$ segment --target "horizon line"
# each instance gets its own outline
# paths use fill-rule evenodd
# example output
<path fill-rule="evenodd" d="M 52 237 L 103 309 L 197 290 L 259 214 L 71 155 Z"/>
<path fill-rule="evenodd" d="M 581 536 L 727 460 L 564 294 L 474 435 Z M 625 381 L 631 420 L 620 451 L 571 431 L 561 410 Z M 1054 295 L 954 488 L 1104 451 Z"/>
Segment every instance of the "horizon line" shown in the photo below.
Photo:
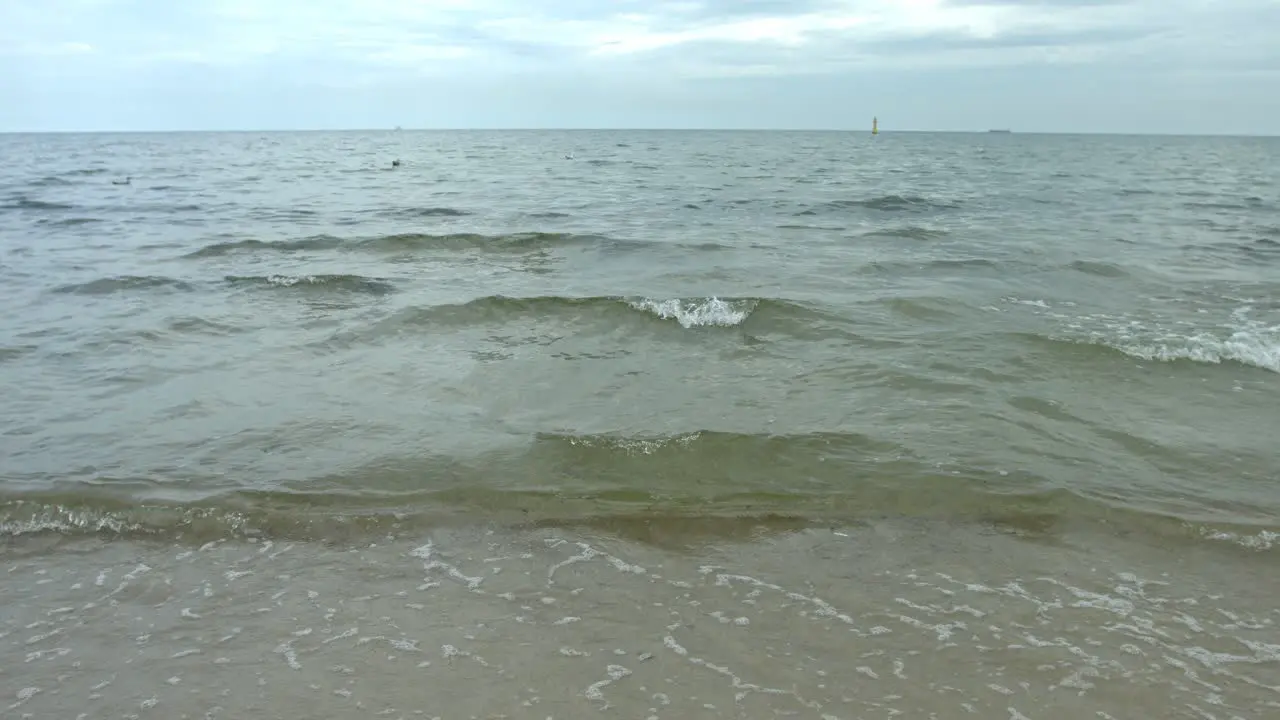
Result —
<path fill-rule="evenodd" d="M 869 128 L 790 128 L 714 127 L 514 127 L 388 127 L 228 129 L 179 129 L 93 130 L 82 129 L 14 130 L 0 130 L 0 135 L 43 135 L 172 134 L 262 133 L 424 132 L 748 132 L 771 133 L 829 133 L 872 134 Z M 1003 127 L 983 129 L 880 129 L 879 134 L 991 134 L 1091 136 L 1200 137 L 1248 138 L 1280 138 L 1280 133 L 1182 132 L 1139 131 L 1035 130 L 1022 131 Z"/>

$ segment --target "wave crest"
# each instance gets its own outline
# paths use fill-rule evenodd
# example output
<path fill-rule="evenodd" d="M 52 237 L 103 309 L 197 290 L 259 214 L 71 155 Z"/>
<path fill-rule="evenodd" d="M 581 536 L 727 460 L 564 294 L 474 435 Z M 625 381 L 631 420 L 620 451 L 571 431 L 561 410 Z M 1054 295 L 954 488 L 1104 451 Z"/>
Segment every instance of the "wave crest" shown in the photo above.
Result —
<path fill-rule="evenodd" d="M 682 327 L 689 328 L 704 326 L 730 327 L 741 325 L 757 307 L 760 301 L 756 299 L 725 300 L 715 297 L 706 298 L 655 300 L 646 298 L 627 302 L 632 307 L 652 314 L 662 319 L 675 319 Z"/>
<path fill-rule="evenodd" d="M 628 317 L 662 321 L 673 321 L 684 328 L 741 326 L 757 309 L 766 304 L 780 308 L 790 307 L 791 303 L 753 298 L 725 298 L 709 297 L 661 299 L 614 296 L 571 297 L 555 296 L 515 297 L 495 295 L 477 298 L 463 303 L 409 308 L 401 311 L 387 321 L 399 325 L 432 324 L 467 325 L 511 321 L 528 317 L 541 318 L 556 317 L 570 314 L 588 318 L 623 321 Z"/>
<path fill-rule="evenodd" d="M 161 276 L 138 276 L 126 275 L 96 279 L 92 281 L 65 285 L 55 288 L 54 292 L 65 294 L 92 295 L 105 295 L 123 292 L 142 290 L 169 290 L 188 291 L 192 289 L 192 284 L 177 279 Z"/>
<path fill-rule="evenodd" d="M 1170 338 L 1158 341 L 1112 341 L 1094 337 L 1093 343 L 1111 347 L 1132 357 L 1150 361 L 1168 362 L 1185 361 L 1213 364 L 1235 362 L 1280 374 L 1280 326 L 1271 328 L 1235 331 L 1224 337 L 1203 333 L 1183 338 Z"/>
<path fill-rule="evenodd" d="M 294 240 L 269 242 L 255 239 L 248 239 L 220 242 L 208 245 L 188 254 L 188 258 L 200 258 L 217 257 L 244 252 L 267 252 L 290 253 L 303 251 L 324 250 L 340 247 L 344 242 L 339 238 L 325 235 L 321 235 Z"/>
<path fill-rule="evenodd" d="M 559 247 L 578 246 L 607 241 L 603 236 L 566 233 L 527 232 L 496 235 L 487 235 L 475 233 L 448 233 L 444 234 L 404 233 L 356 239 L 347 239 L 326 235 L 321 235 L 291 240 L 270 242 L 252 239 L 219 242 L 206 246 L 188 254 L 189 258 L 208 258 L 240 253 L 290 253 L 339 249 L 343 250 L 373 252 L 449 251 L 508 252 L 527 252 L 553 249 Z"/>
<path fill-rule="evenodd" d="M 11 197 L 10 201 L 4 204 L 0 204 L 0 210 L 44 210 L 48 211 L 67 210 L 75 209 L 74 205 L 29 198 L 24 195 L 17 195 Z"/>
<path fill-rule="evenodd" d="M 233 285 L 271 289 L 287 289 L 352 292 L 380 295 L 396 292 L 395 286 L 388 281 L 356 275 L 332 274 L 293 276 L 275 274 L 266 276 L 227 276 L 226 281 Z"/>
<path fill-rule="evenodd" d="M 1269 325 L 1249 318 L 1252 307 L 1243 307 L 1233 312 L 1227 327 L 1216 330 L 1189 331 L 1181 328 L 1173 329 L 1168 324 L 1127 317 L 1092 316 L 1086 315 L 1068 319 L 1073 331 L 1059 335 L 1030 335 L 1031 341 L 1079 347 L 1092 347 L 1142 360 L 1156 362 L 1189 362 L 1220 365 L 1234 363 L 1280 374 L 1280 325 Z M 1006 298 L 1010 302 L 1026 305 L 1041 313 L 1054 312 L 1047 303 Z"/>
<path fill-rule="evenodd" d="M 948 201 L 913 195 L 888 194 L 874 197 L 854 200 L 844 199 L 829 201 L 800 212 L 796 215 L 813 215 L 823 213 L 836 213 L 854 211 L 870 211 L 886 213 L 930 213 L 958 209 L 958 205 Z"/>

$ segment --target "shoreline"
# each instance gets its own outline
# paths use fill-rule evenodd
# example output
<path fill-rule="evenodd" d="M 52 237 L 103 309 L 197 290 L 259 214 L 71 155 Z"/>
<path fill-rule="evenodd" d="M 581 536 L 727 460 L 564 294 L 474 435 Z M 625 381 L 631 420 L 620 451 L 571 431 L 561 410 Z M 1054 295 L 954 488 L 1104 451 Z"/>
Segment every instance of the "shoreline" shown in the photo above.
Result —
<path fill-rule="evenodd" d="M 288 541 L 356 544 L 392 536 L 401 537 L 444 529 L 482 528 L 506 533 L 551 530 L 600 533 L 644 544 L 662 536 L 704 538 L 709 542 L 734 542 L 793 532 L 836 527 L 866 527 L 885 522 L 924 527 L 951 527 L 1051 542 L 1080 533 L 1158 547 L 1218 547 L 1222 550 L 1267 553 L 1280 546 L 1280 526 L 1266 518 L 1251 522 L 1200 519 L 1116 506 L 1068 492 L 1010 495 L 959 488 L 941 498 L 912 506 L 921 498 L 886 492 L 804 498 L 746 497 L 741 500 L 688 499 L 645 502 L 608 493 L 577 497 L 548 492 L 488 492 L 420 506 L 395 506 L 386 500 L 361 506 L 348 496 L 296 499 L 285 494 L 253 493 L 194 503 L 133 503 L 124 498 L 77 498 L 39 493 L 12 495 L 0 503 L 0 542 L 33 537 L 172 543 L 178 545 L 202 545 L 212 541 Z"/>

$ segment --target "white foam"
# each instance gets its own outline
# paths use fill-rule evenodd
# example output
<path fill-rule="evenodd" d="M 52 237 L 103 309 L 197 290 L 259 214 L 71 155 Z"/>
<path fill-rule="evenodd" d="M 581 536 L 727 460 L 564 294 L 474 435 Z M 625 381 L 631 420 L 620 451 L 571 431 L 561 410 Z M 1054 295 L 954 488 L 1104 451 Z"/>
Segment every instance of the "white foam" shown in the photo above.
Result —
<path fill-rule="evenodd" d="M 1013 296 L 1009 296 L 1001 299 L 1005 302 L 1044 309 L 1047 309 L 1051 306 L 1045 301 L 1040 299 L 1030 300 L 1018 298 Z"/>
<path fill-rule="evenodd" d="M 519 534 L 514 542 L 483 536 L 482 545 L 381 544 L 351 571 L 346 554 L 303 546 L 281 565 L 258 553 L 240 569 L 257 571 L 224 588 L 220 582 L 227 563 L 241 563 L 243 545 L 177 561 L 166 551 L 159 561 L 147 550 L 103 560 L 91 555 L 78 574 L 85 582 L 81 591 L 59 582 L 35 589 L 36 578 L 57 577 L 31 565 L 14 565 L 11 626 L 18 645 L 36 632 L 49 644 L 29 647 L 28 663 L 5 668 L 11 689 L 44 687 L 21 709 L 39 715 L 67 700 L 56 695 L 53 678 L 81 678 L 78 688 L 103 679 L 86 669 L 119 652 L 89 623 L 95 614 L 68 611 L 103 592 L 89 587 L 104 564 L 115 566 L 107 572 L 117 580 L 143 559 L 155 567 L 107 612 L 109 617 L 137 617 L 125 633 L 140 642 L 138 660 L 119 664 L 125 695 L 118 698 L 137 713 L 137 703 L 153 695 L 166 705 L 166 715 L 201 717 L 214 700 L 244 714 L 236 681 L 323 697 L 344 688 L 352 708 L 368 717 L 417 701 L 418 683 L 440 688 L 438 703 L 483 687 L 531 709 L 539 694 L 564 689 L 619 717 L 698 715 L 705 704 L 751 716 L 911 717 L 912 714 L 1006 718 L 1006 707 L 1021 704 L 1034 720 L 1068 707 L 1123 707 L 1110 690 L 1117 682 L 1159 707 L 1225 707 L 1265 714 L 1264 703 L 1279 696 L 1273 609 L 1261 593 L 1235 597 L 1227 583 L 1185 585 L 1175 558 L 1166 568 L 1153 563 L 1119 565 L 1113 557 L 1080 555 L 1083 562 L 1043 577 L 1044 565 L 888 561 L 882 570 L 844 577 L 850 557 L 876 560 L 855 550 L 832 558 L 813 551 L 802 533 L 783 543 L 721 548 L 709 556 L 722 565 L 700 564 L 703 558 L 564 530 Z M 484 595 L 435 573 L 444 583 L 411 605 L 419 563 L 456 562 L 464 571 L 501 561 L 505 572 L 487 576 Z M 94 716 L 118 700 L 111 693 L 75 697 Z M 195 606 L 204 617 L 180 613 L 212 578 L 218 598 Z M 241 679 L 236 664 L 254 656 L 271 660 Z M 379 690 L 365 683 L 380 673 L 405 682 L 379 683 Z M 1237 562 L 1266 562 L 1251 553 L 1229 554 Z M 828 564 L 819 574 L 793 560 Z M 295 553 L 331 553 L 322 563 Z M 330 583 L 332 567 L 352 573 Z M 824 544 L 831 536 L 814 531 L 809 536 Z M 635 658 L 629 668 L 605 665 Z M 246 625 L 227 628 L 220 617 Z"/>
<path fill-rule="evenodd" d="M 1237 533 L 1225 532 L 1201 527 L 1201 535 L 1207 539 L 1230 542 L 1248 549 L 1261 551 L 1270 550 L 1280 541 L 1280 533 L 1264 530 L 1252 535 L 1242 535 Z"/>
<path fill-rule="evenodd" d="M 598 681 L 587 688 L 584 694 L 588 699 L 598 700 L 603 699 L 602 689 L 607 686 L 619 680 L 632 674 L 630 670 L 622 666 L 612 664 L 607 666 L 606 671 L 609 679 Z"/>
<path fill-rule="evenodd" d="M 1215 364 L 1232 361 L 1275 372 L 1280 373 L 1280 327 L 1263 330 L 1240 330 L 1232 332 L 1226 338 L 1203 333 L 1184 338 L 1169 338 L 1164 340 L 1147 342 L 1122 340 L 1116 344 L 1115 348 L 1131 356 L 1147 360 L 1166 362 L 1185 360 Z"/>
<path fill-rule="evenodd" d="M 424 570 L 443 570 L 448 577 L 462 584 L 472 591 L 478 591 L 479 586 L 484 580 L 483 576 L 470 577 L 466 575 L 453 565 L 439 560 L 433 560 L 434 554 L 434 545 L 432 541 L 428 542 L 411 551 L 409 555 L 424 560 Z M 429 582 L 419 587 L 420 590 L 437 586 Z"/>
<path fill-rule="evenodd" d="M 1218 328 L 1189 332 L 1188 322 L 1172 322 L 1126 315 L 1097 314 L 1074 316 L 1052 312 L 1038 314 L 1060 320 L 1073 332 L 1062 340 L 1109 347 L 1141 360 L 1161 362 L 1184 360 L 1203 363 L 1217 364 L 1232 361 L 1275 372 L 1280 373 L 1280 325 L 1270 325 L 1250 318 L 1253 306 L 1244 304 L 1231 312 L 1229 319 Z M 1038 310 L 1051 310 L 1045 301 L 1005 297 L 1004 302 L 1032 307 Z M 1060 303 L 1069 307 L 1073 303 Z"/>
<path fill-rule="evenodd" d="M 1280 325 L 1269 325 L 1251 318 L 1252 307 L 1244 306 L 1232 311 L 1229 319 L 1219 329 L 1188 332 L 1187 323 L 1168 324 L 1127 317 L 1095 316 L 1080 319 L 1070 324 L 1076 327 L 1101 324 L 1103 329 L 1089 331 L 1088 342 L 1113 348 L 1133 357 L 1149 361 L 1170 362 L 1181 360 L 1214 364 L 1232 361 L 1275 372 L 1280 373 Z"/>
<path fill-rule="evenodd" d="M 339 634 L 326 639 L 320 643 L 326 645 L 339 640 L 356 636 L 358 633 L 358 628 L 354 627 L 346 630 Z"/>
<path fill-rule="evenodd" d="M 656 300 L 647 298 L 628 303 L 634 308 L 652 313 L 663 319 L 675 319 L 682 327 L 689 328 L 704 326 L 718 326 L 727 327 L 736 326 L 745 321 L 758 304 L 756 300 L 740 300 L 728 301 L 713 297 L 704 299 L 678 299 Z"/>
<path fill-rule="evenodd" d="M 292 639 L 277 646 L 273 652 L 283 655 L 287 665 L 294 670 L 302 670 L 301 664 L 299 663 L 296 650 L 292 646 Z"/>
<path fill-rule="evenodd" d="M 398 650 L 406 652 L 422 652 L 418 646 L 419 641 L 406 638 L 402 638 L 400 639 L 391 639 L 387 641 Z"/>
<path fill-rule="evenodd" d="M 312 275 L 296 276 L 290 276 L 275 274 L 266 277 L 269 284 L 285 287 L 289 287 L 300 284 L 315 284 L 324 282 L 322 279 Z"/>
<path fill-rule="evenodd" d="M 686 434 L 653 439 L 644 439 L 609 437 L 573 437 L 567 439 L 571 445 L 586 447 L 604 447 L 613 450 L 620 450 L 628 454 L 648 455 L 670 446 L 686 447 L 701 437 L 701 432 L 694 432 Z"/>

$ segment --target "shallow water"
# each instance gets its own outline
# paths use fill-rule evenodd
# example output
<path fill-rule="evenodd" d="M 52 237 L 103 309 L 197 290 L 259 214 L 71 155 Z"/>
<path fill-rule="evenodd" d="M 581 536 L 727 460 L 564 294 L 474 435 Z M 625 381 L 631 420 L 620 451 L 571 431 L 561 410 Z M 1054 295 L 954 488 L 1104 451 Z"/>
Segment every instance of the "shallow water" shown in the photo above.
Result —
<path fill-rule="evenodd" d="M 1271 718 L 1280 712 L 1277 577 L 1246 551 L 1225 554 L 1215 546 L 1169 549 L 1069 532 L 1037 541 L 950 522 L 886 522 L 797 531 L 750 524 L 646 524 L 644 543 L 624 536 L 640 526 L 487 530 L 473 526 L 386 537 L 359 546 L 269 541 L 180 546 L 81 539 L 10 546 L 0 594 L 8 712 L 36 717 L 388 718 L 763 718 Z"/>
<path fill-rule="evenodd" d="M 1153 623 L 1195 623 L 1207 635 L 1172 638 L 1140 624 L 1164 659 L 1128 660 L 1111 614 L 1024 613 L 1005 591 L 958 590 L 1007 638 L 1042 620 L 1064 643 L 990 661 L 994 639 L 974 634 L 943 655 L 930 635 L 855 635 L 871 649 L 832 643 L 829 625 L 804 626 L 784 611 L 728 627 L 749 634 L 682 655 L 656 634 L 669 608 L 736 602 L 737 586 L 680 586 L 588 573 L 572 603 L 585 624 L 525 638 L 508 622 L 483 649 L 490 661 L 523 642 L 542 675 L 531 685 L 559 710 L 461 699 L 498 681 L 481 666 L 437 678 L 443 717 L 575 717 L 611 702 L 623 716 L 729 717 L 791 712 L 849 717 L 974 711 L 983 717 L 1163 716 L 1264 717 L 1279 683 L 1267 596 L 1280 517 L 1280 142 L 1265 139 L 730 132 L 355 132 L 0 136 L 0 271 L 8 310 L 0 320 L 0 526 L 15 581 L 5 586 L 8 630 L 16 658 L 38 614 L 116 599 L 85 583 L 89 573 L 150 568 L 127 584 L 144 597 L 129 622 L 160 624 L 183 595 L 216 587 L 219 606 L 248 618 L 231 677 L 167 686 L 143 670 L 121 671 L 121 694 L 96 706 L 59 684 L 119 649 L 120 616 L 76 614 L 76 644 L 50 639 L 51 665 L 24 664 L 30 707 L 116 715 L 165 692 L 166 714 L 278 712 L 326 678 L 279 663 L 275 617 L 308 583 L 343 608 L 367 593 L 415 593 L 413 549 L 445 532 L 481 576 L 488 546 L 537 548 L 502 574 L 542 573 L 577 542 L 614 542 L 619 563 L 670 564 L 690 584 L 727 553 L 732 572 L 808 597 L 813 583 L 852 619 L 938 603 L 948 566 L 971 568 L 963 583 L 998 589 L 1013 582 L 1045 603 L 1083 591 L 1126 598 Z M 655 661 L 753 665 L 759 691 L 649 710 L 656 686 L 685 676 L 629 661 L 625 701 L 585 691 L 610 671 L 599 647 L 585 684 L 560 648 L 607 641 L 650 648 Z M 435 593 L 432 622 L 381 609 L 433 654 L 457 628 L 518 614 L 519 605 L 469 605 L 470 594 Z M 797 633 L 790 649 L 829 673 L 849 671 L 863 651 L 916 660 L 929 683 L 893 686 L 894 667 L 867 665 L 882 682 L 839 699 L 871 674 L 825 683 L 763 645 Z M 1197 661 L 1198 648 L 1252 656 L 1250 681 L 1223 674 L 1216 698 L 1167 658 Z M 268 546 L 294 548 L 262 578 L 230 581 L 234 560 Z M 413 672 L 388 667 L 375 697 L 409 718 Z M 1020 663 L 1029 659 L 1107 678 L 1109 690 L 1051 682 Z M 831 528 L 916 528 L 906 544 L 872 533 L 852 552 Z M 184 624 L 204 648 L 226 620 L 195 612 Z M 254 673 L 265 685 L 263 699 L 214 697 Z M 1252 613 L 1256 634 L 1209 630 L 1225 613 Z M 1126 573 L 1171 584 L 1146 606 Z M 365 680 L 355 643 L 323 645 Z M 956 702 L 931 694 L 958 671 Z M 861 706 L 873 686 L 899 698 Z M 1100 664 L 1073 665 L 1092 641 Z M 154 653 L 183 651 L 154 634 Z M 1188 597 L 1198 610 L 1164 616 Z"/>

